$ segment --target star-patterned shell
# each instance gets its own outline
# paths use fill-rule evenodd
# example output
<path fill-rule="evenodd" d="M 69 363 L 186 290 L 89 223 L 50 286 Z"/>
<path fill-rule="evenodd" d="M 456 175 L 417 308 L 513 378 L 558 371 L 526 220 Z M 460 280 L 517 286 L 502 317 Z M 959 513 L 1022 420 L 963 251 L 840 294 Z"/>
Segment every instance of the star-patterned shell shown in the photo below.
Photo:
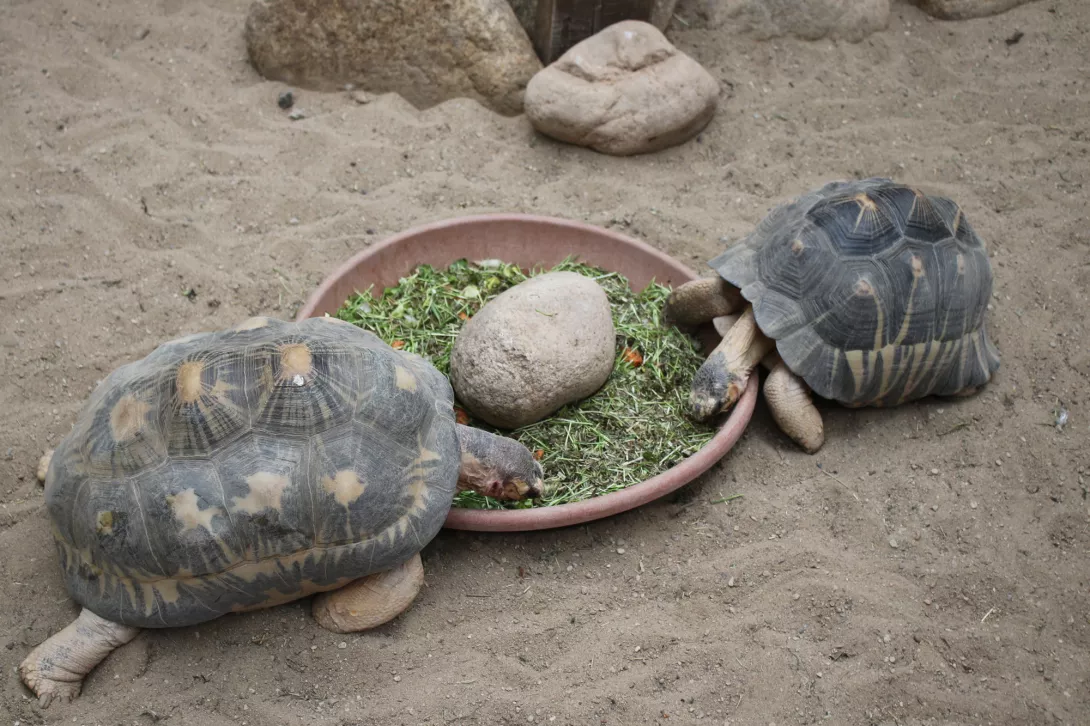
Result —
<path fill-rule="evenodd" d="M 296 599 L 396 566 L 420 550 L 439 530 L 453 501 L 460 463 L 450 383 L 419 356 L 395 350 L 370 333 L 333 318 L 316 318 L 294 323 L 256 317 L 232 329 L 195 335 L 162 344 L 145 358 L 118 368 L 95 389 L 70 432 L 56 448 L 46 477 L 46 500 L 69 591 L 76 601 L 106 619 L 141 627 L 181 626 Z"/>
<path fill-rule="evenodd" d="M 831 183 L 773 209 L 752 233 L 708 262 L 752 304 L 758 327 L 773 340 L 784 363 L 822 397 L 850 405 L 893 405 L 930 395 L 952 395 L 984 385 L 999 366 L 998 353 L 987 335 L 985 318 L 994 280 L 985 247 L 957 203 L 940 196 L 930 196 L 887 179 L 873 179 Z"/>

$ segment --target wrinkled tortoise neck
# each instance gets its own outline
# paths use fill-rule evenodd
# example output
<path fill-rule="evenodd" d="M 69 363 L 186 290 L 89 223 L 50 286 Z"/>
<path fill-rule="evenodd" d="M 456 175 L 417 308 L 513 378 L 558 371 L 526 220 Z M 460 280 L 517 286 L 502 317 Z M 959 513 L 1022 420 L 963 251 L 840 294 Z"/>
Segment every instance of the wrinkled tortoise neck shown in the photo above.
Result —
<path fill-rule="evenodd" d="M 460 446 L 461 458 L 458 486 L 459 490 L 468 489 L 478 489 L 492 479 L 497 468 L 497 436 L 481 429 L 460 424 L 456 426 Z"/>

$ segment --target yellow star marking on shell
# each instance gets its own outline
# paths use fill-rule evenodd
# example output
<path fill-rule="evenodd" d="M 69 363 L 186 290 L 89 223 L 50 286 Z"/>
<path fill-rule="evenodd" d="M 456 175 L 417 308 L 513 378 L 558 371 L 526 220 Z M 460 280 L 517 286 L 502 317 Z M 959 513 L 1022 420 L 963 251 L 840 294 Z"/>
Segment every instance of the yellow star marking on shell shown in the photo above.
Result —
<path fill-rule="evenodd" d="M 876 215 L 878 211 L 877 204 L 866 194 L 861 192 L 853 197 L 853 201 L 857 202 L 860 206 L 860 210 L 855 223 L 855 230 L 857 230 L 864 218 L 868 215 Z"/>
<path fill-rule="evenodd" d="M 177 602 L 179 598 L 178 581 L 173 579 L 164 579 L 156 582 L 154 586 L 155 591 L 164 602 L 168 604 L 173 604 Z"/>
<path fill-rule="evenodd" d="M 222 512 L 217 506 L 201 510 L 199 506 L 199 500 L 194 489 L 190 488 L 173 495 L 166 496 L 166 502 L 171 506 L 175 518 L 181 522 L 183 532 L 203 527 L 210 532 L 212 528 L 211 524 L 213 517 Z"/>
<path fill-rule="evenodd" d="M 916 255 L 912 255 L 910 261 L 912 272 L 914 277 L 921 277 L 925 276 L 925 271 L 922 259 Z"/>
<path fill-rule="evenodd" d="M 804 242 L 800 239 L 795 239 L 792 244 L 791 247 L 792 252 L 797 255 L 801 253 L 806 247 Z"/>
<path fill-rule="evenodd" d="M 855 390 L 855 395 L 858 397 L 861 393 L 864 382 L 863 359 L 863 351 L 859 350 L 850 350 L 844 352 L 844 356 L 847 363 L 852 374 Z"/>
<path fill-rule="evenodd" d="M 289 479 L 284 476 L 266 472 L 259 472 L 246 477 L 246 482 L 250 490 L 246 497 L 234 497 L 232 509 L 236 511 L 252 514 L 257 514 L 267 508 L 280 511 L 282 494 L 290 484 Z"/>
<path fill-rule="evenodd" d="M 268 318 L 264 316 L 254 316 L 256 317 L 251 317 L 235 326 L 234 330 L 239 332 L 244 331 L 259 329 L 267 326 L 269 322 Z"/>
<path fill-rule="evenodd" d="M 283 345 L 280 350 L 280 357 L 279 380 L 284 381 L 291 381 L 301 385 L 301 381 L 305 381 L 312 374 L 312 357 L 310 349 L 304 344 L 300 343 Z"/>
<path fill-rule="evenodd" d="M 410 481 L 407 488 L 413 499 L 412 503 L 406 513 L 406 517 L 417 515 L 425 509 L 429 489 L 426 478 L 428 471 L 425 463 L 437 460 L 441 458 L 438 453 L 429 449 L 425 446 L 421 446 L 419 454 L 410 465 L 409 472 Z"/>
<path fill-rule="evenodd" d="M 201 377 L 204 365 L 201 361 L 187 361 L 179 366 L 176 376 L 175 385 L 179 401 L 184 405 L 188 405 L 198 402 L 203 392 L 203 386 Z"/>
<path fill-rule="evenodd" d="M 396 384 L 399 389 L 409 391 L 415 391 L 417 388 L 417 381 L 415 376 L 407 369 L 401 366 L 395 366 Z"/>
<path fill-rule="evenodd" d="M 366 487 L 359 479 L 355 471 L 349 470 L 340 470 L 333 477 L 325 476 L 322 480 L 322 487 L 328 493 L 333 495 L 336 501 L 346 509 L 364 493 Z"/>
<path fill-rule="evenodd" d="M 109 511 L 98 512 L 96 527 L 96 532 L 101 535 L 111 535 L 114 533 L 113 528 L 113 512 Z"/>
<path fill-rule="evenodd" d="M 120 398 L 111 410 L 109 423 L 112 435 L 115 441 L 121 442 L 126 441 L 134 437 L 144 428 L 150 407 L 148 403 L 138 399 L 131 394 L 126 394 Z"/>

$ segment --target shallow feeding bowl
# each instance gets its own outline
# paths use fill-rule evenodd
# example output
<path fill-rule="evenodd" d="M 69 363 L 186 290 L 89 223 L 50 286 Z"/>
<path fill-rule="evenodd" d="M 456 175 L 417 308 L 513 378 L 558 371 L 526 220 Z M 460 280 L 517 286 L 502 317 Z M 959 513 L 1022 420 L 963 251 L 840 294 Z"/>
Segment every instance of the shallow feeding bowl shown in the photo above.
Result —
<path fill-rule="evenodd" d="M 409 229 L 357 253 L 323 281 L 296 316 L 297 320 L 336 313 L 351 296 L 373 285 L 375 292 L 394 285 L 421 263 L 443 268 L 458 260 L 500 259 L 528 270 L 534 267 L 551 268 L 573 255 L 578 261 L 624 275 L 637 292 L 653 281 L 675 287 L 699 276 L 693 271 L 647 244 L 606 229 L 566 219 L 520 214 L 490 214 L 450 219 Z M 751 419 L 758 392 L 758 376 L 752 376 L 743 395 L 710 441 L 692 455 L 654 477 L 621 490 L 577 502 L 551 506 L 503 510 L 452 507 L 444 524 L 446 528 L 481 531 L 529 531 L 579 524 L 626 511 L 673 492 L 708 470 L 732 448 Z M 709 324 L 700 336 L 709 352 L 717 340 Z"/>

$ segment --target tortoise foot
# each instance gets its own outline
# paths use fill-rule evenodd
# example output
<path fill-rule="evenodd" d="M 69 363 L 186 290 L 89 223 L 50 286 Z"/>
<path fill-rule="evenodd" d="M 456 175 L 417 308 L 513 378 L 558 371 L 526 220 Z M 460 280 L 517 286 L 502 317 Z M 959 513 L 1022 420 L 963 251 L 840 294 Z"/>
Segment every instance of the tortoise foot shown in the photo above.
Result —
<path fill-rule="evenodd" d="M 821 448 L 824 442 L 823 422 L 820 413 L 812 402 L 811 391 L 801 378 L 792 373 L 783 362 L 779 361 L 771 370 L 764 384 L 765 400 L 778 427 L 801 448 L 809 454 L 814 454 Z"/>
<path fill-rule="evenodd" d="M 340 589 L 321 594 L 315 597 L 311 611 L 319 625 L 328 630 L 339 633 L 359 632 L 382 625 L 407 610 L 417 595 L 424 582 L 424 574 L 419 552 L 397 568 L 365 577 L 351 583 Z"/>
<path fill-rule="evenodd" d="M 65 628 L 44 641 L 31 651 L 18 668 L 19 675 L 26 686 L 38 696 L 40 706 L 46 708 L 55 700 L 69 702 L 80 694 L 83 678 L 115 649 L 129 642 L 139 634 L 140 630 L 101 618 L 84 608 L 79 617 Z"/>
<path fill-rule="evenodd" d="M 63 703 L 71 702 L 80 694 L 83 678 L 69 673 L 75 680 L 69 681 L 52 678 L 43 674 L 39 669 L 37 662 L 32 663 L 25 661 L 19 668 L 19 674 L 25 684 L 38 698 L 38 703 L 41 708 L 48 708 L 51 703 L 56 700 Z"/>

